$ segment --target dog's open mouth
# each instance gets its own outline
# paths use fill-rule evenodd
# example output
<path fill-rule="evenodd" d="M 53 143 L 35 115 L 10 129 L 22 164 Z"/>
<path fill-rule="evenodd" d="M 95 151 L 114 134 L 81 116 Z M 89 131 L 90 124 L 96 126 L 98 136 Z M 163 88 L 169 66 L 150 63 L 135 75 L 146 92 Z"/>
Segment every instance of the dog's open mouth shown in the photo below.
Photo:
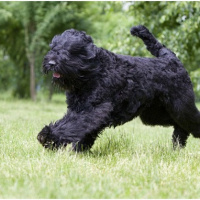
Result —
<path fill-rule="evenodd" d="M 53 72 L 53 77 L 56 78 L 60 78 L 61 76 L 62 75 L 56 72 Z"/>

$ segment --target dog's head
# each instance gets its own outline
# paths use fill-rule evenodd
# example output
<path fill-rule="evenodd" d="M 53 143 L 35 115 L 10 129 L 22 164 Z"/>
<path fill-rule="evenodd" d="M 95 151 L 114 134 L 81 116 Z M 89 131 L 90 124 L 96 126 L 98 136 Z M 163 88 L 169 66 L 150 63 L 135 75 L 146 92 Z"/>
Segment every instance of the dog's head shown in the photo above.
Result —
<path fill-rule="evenodd" d="M 47 74 L 49 71 L 53 71 L 53 82 L 57 84 L 63 88 L 69 90 L 71 90 L 78 87 L 82 87 L 83 82 L 90 79 L 90 74 L 94 72 L 96 64 L 95 65 L 96 49 L 97 47 L 93 43 L 93 39 L 84 32 L 75 30 L 71 29 L 67 30 L 60 35 L 56 35 L 52 40 L 50 46 L 51 50 L 47 54 L 44 59 L 43 64 L 43 72 Z"/>

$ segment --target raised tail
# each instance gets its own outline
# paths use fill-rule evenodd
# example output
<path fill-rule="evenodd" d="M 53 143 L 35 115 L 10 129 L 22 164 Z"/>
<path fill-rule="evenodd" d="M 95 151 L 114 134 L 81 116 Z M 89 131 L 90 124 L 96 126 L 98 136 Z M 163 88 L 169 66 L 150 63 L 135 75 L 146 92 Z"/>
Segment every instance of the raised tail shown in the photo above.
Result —
<path fill-rule="evenodd" d="M 168 49 L 157 40 L 153 35 L 146 27 L 142 25 L 138 25 L 131 28 L 131 31 L 130 31 L 133 36 L 136 36 L 142 39 L 147 48 L 147 50 L 151 52 L 151 54 L 155 56 L 156 57 L 173 57 L 171 56 L 176 57 L 176 56 L 172 51 Z"/>

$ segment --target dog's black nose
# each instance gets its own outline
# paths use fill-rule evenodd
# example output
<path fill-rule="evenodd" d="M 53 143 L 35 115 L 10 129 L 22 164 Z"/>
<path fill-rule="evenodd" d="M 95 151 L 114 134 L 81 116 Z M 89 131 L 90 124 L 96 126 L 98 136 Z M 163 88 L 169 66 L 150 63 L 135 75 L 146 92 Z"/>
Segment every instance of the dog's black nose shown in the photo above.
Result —
<path fill-rule="evenodd" d="M 57 63 L 53 60 L 50 60 L 49 63 L 52 67 L 53 66 Z"/>

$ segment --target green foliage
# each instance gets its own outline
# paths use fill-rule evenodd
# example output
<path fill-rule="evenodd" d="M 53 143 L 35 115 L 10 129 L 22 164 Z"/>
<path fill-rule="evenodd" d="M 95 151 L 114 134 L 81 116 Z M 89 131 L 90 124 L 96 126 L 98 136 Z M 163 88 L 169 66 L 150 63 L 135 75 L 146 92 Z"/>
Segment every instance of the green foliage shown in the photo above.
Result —
<path fill-rule="evenodd" d="M 158 35 L 156 35 L 165 45 L 173 50 L 181 60 L 189 71 L 199 68 L 200 57 L 198 56 L 200 52 L 200 36 L 199 32 L 200 20 L 199 14 L 200 8 L 200 2 L 135 2 L 130 8 L 129 13 L 133 13 L 138 16 L 138 22 L 143 24 L 147 26 L 153 32 Z"/>
<path fill-rule="evenodd" d="M 191 79 L 192 79 L 194 91 L 196 96 L 196 101 L 200 102 L 200 69 L 198 69 L 196 70 L 191 72 L 190 75 Z"/>
<path fill-rule="evenodd" d="M 50 77 L 44 78 L 41 74 L 41 68 L 43 57 L 49 49 L 48 45 L 54 35 L 62 32 L 67 29 L 72 28 L 85 31 L 93 37 L 96 45 L 120 54 L 127 54 L 135 56 L 151 56 L 143 44 L 138 38 L 134 38 L 130 35 L 129 30 L 133 25 L 142 24 L 146 25 L 155 35 L 159 40 L 174 51 L 181 60 L 190 74 L 199 68 L 200 58 L 200 35 L 199 31 L 200 21 L 200 2 L 167 2 L 163 1 L 159 2 L 50 2 L 44 1 L 42 2 L 0 2 L 0 32 L 1 36 L 0 41 L 0 49 L 3 54 L 8 57 L 12 64 L 5 72 L 3 69 L 4 64 L 0 66 L 0 70 L 4 72 L 1 76 L 7 77 L 7 85 L 11 85 L 14 90 L 14 94 L 20 97 L 28 97 L 30 88 L 30 56 L 34 57 L 36 86 L 45 89 L 49 89 Z M 193 80 L 194 85 L 199 82 L 197 79 Z M 4 63 L 4 58 L 0 56 L 0 61 Z M 13 67 L 17 70 L 12 74 Z M 4 88 L 2 83 L 0 89 Z"/>
<path fill-rule="evenodd" d="M 54 35 L 62 32 L 66 29 L 79 27 L 82 29 L 89 26 L 89 22 L 84 19 L 82 10 L 85 6 L 81 7 L 80 2 L 0 2 L 1 9 L 0 12 L 2 14 L 0 17 L 0 33 L 2 36 L 0 40 L 1 47 L 13 62 L 16 69 L 14 74 L 7 79 L 11 82 L 13 78 L 17 81 L 13 87 L 15 96 L 21 97 L 23 98 L 29 96 L 29 89 L 30 75 L 30 71 L 31 59 L 35 67 L 34 75 L 36 78 L 36 84 L 41 84 L 43 77 L 41 74 L 41 68 L 43 57 L 48 50 L 48 44 Z"/>

